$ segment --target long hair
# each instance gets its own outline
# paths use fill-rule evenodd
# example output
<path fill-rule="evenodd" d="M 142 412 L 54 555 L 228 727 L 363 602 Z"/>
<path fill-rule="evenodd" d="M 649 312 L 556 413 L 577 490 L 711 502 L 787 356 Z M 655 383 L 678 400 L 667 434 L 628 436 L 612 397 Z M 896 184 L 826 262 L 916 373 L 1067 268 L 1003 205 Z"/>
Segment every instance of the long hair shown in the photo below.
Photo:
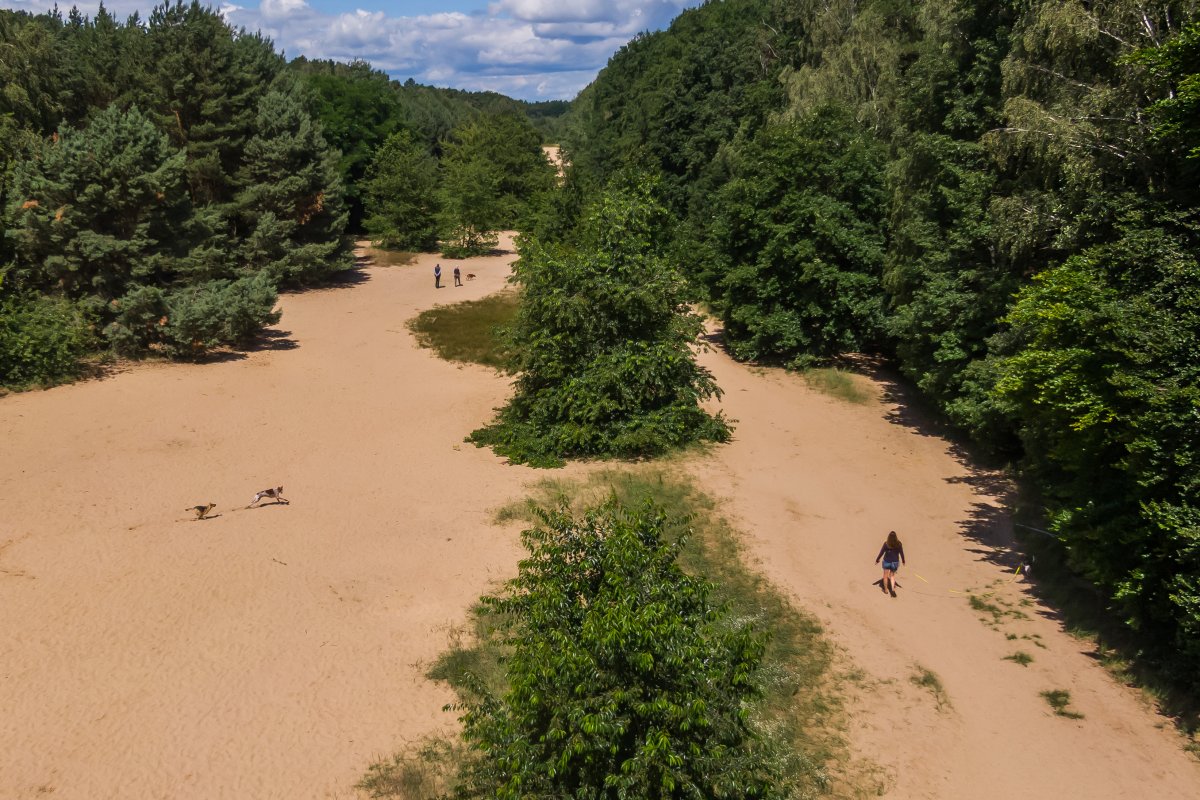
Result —
<path fill-rule="evenodd" d="M 890 549 L 895 550 L 900 548 L 902 545 L 895 531 L 890 531 L 887 537 L 886 545 Z"/>

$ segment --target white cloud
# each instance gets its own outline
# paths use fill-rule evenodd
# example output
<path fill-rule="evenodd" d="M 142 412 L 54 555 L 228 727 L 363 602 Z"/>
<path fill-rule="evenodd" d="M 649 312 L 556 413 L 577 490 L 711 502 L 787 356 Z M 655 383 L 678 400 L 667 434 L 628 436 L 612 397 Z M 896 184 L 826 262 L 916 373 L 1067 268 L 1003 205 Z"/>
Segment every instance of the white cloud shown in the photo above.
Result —
<path fill-rule="evenodd" d="M 700 0 L 496 0 L 484 12 L 464 13 L 451 10 L 421 16 L 396 16 L 384 0 L 360 0 L 363 7 L 347 13 L 324 13 L 303 0 L 242 0 L 240 6 L 229 0 L 218 0 L 220 13 L 231 25 L 264 32 L 290 57 L 301 55 L 346 61 L 360 58 L 400 79 L 411 77 L 419 82 L 472 90 L 491 90 L 526 99 L 570 98 L 591 81 L 613 53 L 638 32 L 662 28 L 684 8 L 697 5 Z M 136 10 L 145 20 L 155 0 L 109 0 L 105 7 L 121 20 Z M 0 6 L 42 12 L 52 7 L 55 0 L 0 0 Z M 99 2 L 79 2 L 80 10 L 93 15 Z"/>

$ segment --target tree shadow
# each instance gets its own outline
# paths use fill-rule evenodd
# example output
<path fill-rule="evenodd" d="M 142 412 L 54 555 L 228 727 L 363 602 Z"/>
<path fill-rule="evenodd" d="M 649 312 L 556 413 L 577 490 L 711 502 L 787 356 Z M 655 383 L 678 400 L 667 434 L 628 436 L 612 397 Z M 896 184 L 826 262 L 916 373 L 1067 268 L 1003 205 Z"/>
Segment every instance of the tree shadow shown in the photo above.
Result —
<path fill-rule="evenodd" d="M 360 263 L 360 258 L 355 256 L 355 266 L 335 273 L 325 280 L 308 286 L 292 287 L 280 290 L 280 294 L 296 295 L 325 292 L 335 290 L 356 288 L 370 281 L 371 277 L 365 268 L 371 262 Z"/>

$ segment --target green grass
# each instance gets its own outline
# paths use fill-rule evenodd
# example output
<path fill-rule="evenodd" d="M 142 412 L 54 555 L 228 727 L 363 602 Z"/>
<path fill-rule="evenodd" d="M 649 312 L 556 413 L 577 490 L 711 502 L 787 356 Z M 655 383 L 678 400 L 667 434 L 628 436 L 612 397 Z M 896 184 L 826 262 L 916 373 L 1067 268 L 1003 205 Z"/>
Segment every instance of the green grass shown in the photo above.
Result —
<path fill-rule="evenodd" d="M 1027 555 L 1037 558 L 1032 587 L 1038 597 L 1061 614 L 1065 628 L 1075 638 L 1093 643 L 1098 661 L 1120 682 L 1140 689 L 1159 712 L 1170 718 L 1184 740 L 1183 748 L 1200 758 L 1200 697 L 1189 684 L 1190 676 L 1172 676 L 1147 657 L 1148 645 L 1115 614 L 1111 603 L 1102 593 L 1072 570 L 1065 550 L 1060 542 L 1038 533 L 1028 533 L 1018 527 L 1017 533 Z M 1025 497 L 1020 504 L 1025 507 L 1040 507 L 1036 499 Z M 1036 518 L 1029 521 L 1037 528 L 1046 527 L 1044 522 Z M 1044 644 L 1035 640 L 1033 644 L 1045 648 Z"/>
<path fill-rule="evenodd" d="M 805 380 L 811 387 L 825 394 L 856 404 L 865 404 L 871 401 L 871 394 L 856 381 L 854 374 L 835 368 L 808 368 L 802 373 Z"/>
<path fill-rule="evenodd" d="M 363 255 L 375 266 L 390 267 L 406 266 L 413 263 L 416 259 L 418 254 L 411 252 L 389 250 L 372 246 L 362 248 Z"/>
<path fill-rule="evenodd" d="M 1034 661 L 1033 656 L 1023 651 L 1017 651 L 1007 656 L 1004 656 L 1003 658 L 1014 662 L 1023 666 L 1027 666 Z"/>
<path fill-rule="evenodd" d="M 687 572 L 705 577 L 715 585 L 713 599 L 727 606 L 729 624 L 750 622 L 771 635 L 762 667 L 762 697 L 750 710 L 750 722 L 796 789 L 793 796 L 866 796 L 881 791 L 876 765 L 850 758 L 844 736 L 846 720 L 834 670 L 835 650 L 814 618 L 794 608 L 774 587 L 745 565 L 735 531 L 716 513 L 715 502 L 688 482 L 651 467 L 601 471 L 582 483 L 552 478 L 537 484 L 530 499 L 503 507 L 496 515 L 497 522 L 531 521 L 533 505 L 552 506 L 564 500 L 577 511 L 614 494 L 622 504 L 637 504 L 649 496 L 675 521 L 670 535 L 688 537 L 679 562 Z M 444 680 L 459 691 L 474 682 L 502 690 L 504 649 L 498 638 L 498 620 L 489 620 L 483 607 L 475 608 L 470 636 L 454 635 L 451 648 L 431 668 L 429 677 Z M 374 765 L 371 775 L 387 775 L 392 761 Z M 397 762 L 406 768 L 412 764 L 410 758 Z"/>
<path fill-rule="evenodd" d="M 934 697 L 939 709 L 951 707 L 948 695 L 938 675 L 932 671 L 920 665 L 916 665 L 916 671 L 910 678 L 911 682 L 918 687 L 928 690 Z"/>
<path fill-rule="evenodd" d="M 408 323 L 421 346 L 433 349 L 442 359 L 482 364 L 506 372 L 513 361 L 499 329 L 511 322 L 517 310 L 519 296 L 514 292 L 501 292 L 480 299 L 446 306 L 438 306 L 423 312 Z"/>
<path fill-rule="evenodd" d="M 1071 699 L 1069 691 L 1060 689 L 1040 692 L 1040 694 L 1047 702 L 1051 707 L 1056 715 L 1072 719 L 1083 719 L 1084 715 L 1069 708 Z"/>

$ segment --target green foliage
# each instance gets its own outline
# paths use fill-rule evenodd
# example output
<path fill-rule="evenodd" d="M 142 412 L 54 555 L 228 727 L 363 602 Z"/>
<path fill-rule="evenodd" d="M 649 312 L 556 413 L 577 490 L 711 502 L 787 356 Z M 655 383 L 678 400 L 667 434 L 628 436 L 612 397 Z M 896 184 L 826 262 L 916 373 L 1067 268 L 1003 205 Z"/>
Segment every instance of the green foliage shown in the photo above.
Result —
<path fill-rule="evenodd" d="M 725 269 L 711 277 L 724 317 L 730 348 L 740 359 L 784 359 L 796 363 L 872 347 L 882 336 L 883 306 L 879 282 L 885 253 L 881 224 L 884 208 L 882 152 L 872 140 L 854 133 L 848 119 L 828 108 L 802 123 L 767 127 L 741 150 L 736 176 L 721 193 L 713 235 Z"/>
<path fill-rule="evenodd" d="M 191 204 L 185 186 L 185 156 L 135 108 L 126 113 L 110 106 L 81 131 L 63 128 L 56 140 L 44 141 L 15 167 L 6 210 L 17 261 L 10 277 L 24 287 L 42 289 L 57 288 L 75 300 L 93 295 L 105 301 L 121 296 L 131 282 L 166 283 L 187 267 Z"/>
<path fill-rule="evenodd" d="M 388 138 L 397 132 L 401 113 L 401 102 L 386 74 L 370 67 L 366 62 L 357 61 L 347 64 L 324 61 L 309 61 L 302 57 L 289 64 L 289 69 L 300 74 L 302 83 L 308 88 L 313 99 L 313 113 L 322 125 L 324 135 L 330 146 L 340 152 L 339 168 L 348 206 L 348 228 L 359 231 L 369 213 L 368 183 L 372 162 L 378 160 L 378 150 Z"/>
<path fill-rule="evenodd" d="M 1043 0 L 991 3 L 968 0 L 802 0 L 791 3 L 713 2 L 682 14 L 669 30 L 634 39 L 572 106 L 569 134 L 573 162 L 601 184 L 633 166 L 661 174 L 677 235 L 669 250 L 723 316 L 731 352 L 742 358 L 777 358 L 796 365 L 861 347 L 893 358 L 931 403 L 986 450 L 1013 461 L 1028 479 L 1074 568 L 1098 586 L 1112 613 L 1127 622 L 1145 659 L 1167 667 L 1183 691 L 1200 692 L 1200 586 L 1197 582 L 1198 479 L 1195 261 L 1200 91 L 1197 76 L 1200 7 L 1184 2 Z"/>
<path fill-rule="evenodd" d="M 178 358 L 193 359 L 202 357 L 211 349 L 222 345 L 245 346 L 251 344 L 263 327 L 278 322 L 281 314 L 273 309 L 278 296 L 267 274 L 260 274 L 234 281 L 219 280 L 185 287 L 168 294 L 155 287 L 138 287 L 122 298 L 111 303 L 116 318 L 103 331 L 115 352 L 130 356 L 139 356 L 153 352 Z"/>
<path fill-rule="evenodd" d="M 510 624 L 506 634 L 511 653 L 505 664 L 508 689 L 498 697 L 479 687 L 479 694 L 462 705 L 465 739 L 482 754 L 467 773 L 459 794 L 471 797 L 526 798 L 692 797 L 737 798 L 779 796 L 766 759 L 748 725 L 746 703 L 757 696 L 756 677 L 765 647 L 764 637 L 725 618 L 709 599 L 712 586 L 683 572 L 676 562 L 684 542 L 664 540 L 665 516 L 651 504 L 626 510 L 612 500 L 575 518 L 564 509 L 538 512 L 541 524 L 522 535 L 529 554 L 503 594 L 483 601 Z"/>
<path fill-rule="evenodd" d="M 446 306 L 437 306 L 421 313 L 409 323 L 420 345 L 431 348 L 443 359 L 476 363 L 502 370 L 510 369 L 515 359 L 501 330 L 511 323 L 517 312 L 519 296 L 512 292 L 502 292 L 479 299 Z"/>
<path fill-rule="evenodd" d="M 1060 689 L 1058 690 L 1050 690 L 1039 693 L 1047 702 L 1051 707 L 1056 715 L 1071 719 L 1083 719 L 1084 715 L 1070 709 L 1071 696 L 1069 691 Z"/>
<path fill-rule="evenodd" d="M 688 309 L 685 283 L 656 250 L 654 239 L 664 211 L 651 198 L 646 185 L 624 192 L 615 191 L 602 197 L 588 215 L 580 247 L 543 245 L 531 239 L 522 243 L 514 274 L 523 291 L 512 335 L 518 373 L 515 395 L 490 427 L 475 431 L 470 439 L 518 462 L 551 467 L 567 457 L 633 457 L 654 455 L 698 441 L 727 441 L 730 431 L 722 416 L 711 417 L 697 403 L 720 393 L 710 373 L 697 364 L 691 349 L 702 329 L 701 319 Z"/>
<path fill-rule="evenodd" d="M 246 187 L 236 199 L 247 229 L 253 226 L 244 257 L 253 269 L 267 272 L 276 283 L 302 284 L 320 280 L 350 265 L 350 255 L 341 238 L 347 219 L 335 154 L 327 147 L 320 124 L 306 111 L 298 88 L 290 92 L 272 91 L 263 96 L 258 109 L 254 135 L 246 142 L 244 163 L 239 175 Z"/>
<path fill-rule="evenodd" d="M 482 118 L 455 130 L 444 146 L 441 204 L 443 211 L 443 230 L 447 232 L 448 244 L 443 250 L 446 256 L 455 258 L 485 253 L 495 246 L 494 230 L 523 224 L 529 220 L 541 195 L 550 191 L 554 182 L 554 173 L 541 148 L 539 136 L 528 120 L 511 114 Z"/>
<path fill-rule="evenodd" d="M 405 130 L 390 136 L 375 153 L 367 174 L 364 190 L 366 210 L 365 231 L 383 248 L 417 251 L 433 250 L 437 243 L 437 212 L 438 166 L 436 160 Z"/>
<path fill-rule="evenodd" d="M 1200 370 L 1194 355 L 1200 348 L 1200 265 L 1194 255 L 1198 232 L 1191 224 L 1175 230 L 1153 227 L 1136 211 L 1123 222 L 1124 236 L 1110 245 L 1094 247 L 1037 277 L 1020 295 L 1008 319 L 1015 340 L 1014 353 L 1002 362 L 998 390 L 1020 421 L 1028 469 L 1047 493 L 1053 530 L 1069 544 L 1074 565 L 1106 591 L 1129 621 L 1159 642 L 1160 656 L 1194 684 L 1200 662 L 1196 633 L 1200 631 L 1200 549 L 1197 545 L 1200 447 L 1195 420 L 1200 411 Z"/>
<path fill-rule="evenodd" d="M 74 378 L 80 373 L 80 361 L 93 344 L 93 334 L 87 317 L 78 307 L 61 298 L 41 297 L 0 296 L 0 387 L 22 388 L 32 385 L 50 385 Z"/>

